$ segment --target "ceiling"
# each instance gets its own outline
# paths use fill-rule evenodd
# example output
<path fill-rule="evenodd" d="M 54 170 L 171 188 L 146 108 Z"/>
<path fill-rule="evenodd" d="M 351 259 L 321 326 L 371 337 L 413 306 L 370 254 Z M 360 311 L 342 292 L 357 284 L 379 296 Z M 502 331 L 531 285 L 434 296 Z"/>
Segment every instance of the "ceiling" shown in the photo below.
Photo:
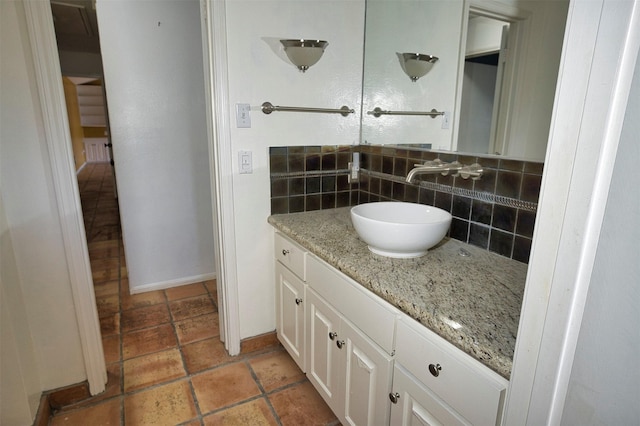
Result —
<path fill-rule="evenodd" d="M 51 1 L 51 5 L 55 31 L 58 45 L 58 50 L 76 52 L 86 52 L 100 54 L 100 50 L 97 19 L 95 8 L 95 0 L 63 0 L 61 1 Z"/>

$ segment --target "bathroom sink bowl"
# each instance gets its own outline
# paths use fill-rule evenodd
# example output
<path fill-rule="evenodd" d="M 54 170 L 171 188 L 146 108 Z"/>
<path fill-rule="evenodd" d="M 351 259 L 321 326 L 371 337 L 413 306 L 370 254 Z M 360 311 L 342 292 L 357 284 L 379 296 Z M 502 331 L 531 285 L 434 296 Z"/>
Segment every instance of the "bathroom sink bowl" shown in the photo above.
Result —
<path fill-rule="evenodd" d="M 353 225 L 357 233 L 366 244 L 371 252 L 384 256 L 396 258 L 411 258 L 423 256 L 427 250 L 440 242 L 448 231 L 451 221 L 451 214 L 444 210 L 431 206 L 404 202 L 375 202 L 356 206 L 351 209 L 351 217 Z"/>

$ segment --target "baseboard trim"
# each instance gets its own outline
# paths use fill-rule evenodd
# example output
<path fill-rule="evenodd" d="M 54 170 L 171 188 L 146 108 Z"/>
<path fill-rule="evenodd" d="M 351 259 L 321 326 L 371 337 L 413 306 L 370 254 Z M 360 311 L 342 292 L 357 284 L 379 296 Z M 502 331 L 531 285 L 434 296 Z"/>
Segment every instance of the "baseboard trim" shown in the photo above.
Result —
<path fill-rule="evenodd" d="M 241 340 L 240 345 L 240 354 L 243 355 L 255 352 L 274 348 L 280 346 L 280 343 L 277 337 L 276 331 L 272 331 L 261 335 L 255 336 Z"/>
<path fill-rule="evenodd" d="M 39 406 L 33 426 L 47 426 L 52 415 L 64 407 L 91 398 L 88 381 L 84 381 L 79 383 L 43 392 L 41 396 Z"/>
<path fill-rule="evenodd" d="M 88 163 L 85 161 L 76 171 L 76 175 L 77 175 L 86 167 Z"/>
<path fill-rule="evenodd" d="M 52 412 L 49 400 L 49 394 L 43 393 L 41 397 L 37 413 L 34 421 L 32 426 L 48 426 Z"/>
<path fill-rule="evenodd" d="M 210 273 L 190 277 L 186 277 L 178 279 L 155 283 L 147 284 L 135 287 L 130 287 L 130 294 L 136 294 L 159 290 L 164 290 L 170 288 L 182 286 L 196 283 L 216 279 L 216 273 Z"/>

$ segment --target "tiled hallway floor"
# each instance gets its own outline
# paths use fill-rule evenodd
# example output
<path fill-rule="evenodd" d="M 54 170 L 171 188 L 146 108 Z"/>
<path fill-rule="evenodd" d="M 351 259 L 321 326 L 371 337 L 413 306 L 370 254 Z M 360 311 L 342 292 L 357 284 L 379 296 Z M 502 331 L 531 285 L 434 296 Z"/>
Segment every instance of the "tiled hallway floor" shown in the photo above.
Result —
<path fill-rule="evenodd" d="M 113 191 L 114 186 L 109 164 L 87 164 L 78 177 L 108 374 L 107 390 L 100 395 L 59 408 L 50 419 L 49 425 L 194 425 L 339 425 L 336 418 L 290 357 L 272 337 L 265 339 L 268 345 L 243 346 L 243 353 L 237 357 L 229 357 L 219 339 L 217 300 L 215 280 L 159 291 L 130 295 L 119 222 L 118 206 Z"/>

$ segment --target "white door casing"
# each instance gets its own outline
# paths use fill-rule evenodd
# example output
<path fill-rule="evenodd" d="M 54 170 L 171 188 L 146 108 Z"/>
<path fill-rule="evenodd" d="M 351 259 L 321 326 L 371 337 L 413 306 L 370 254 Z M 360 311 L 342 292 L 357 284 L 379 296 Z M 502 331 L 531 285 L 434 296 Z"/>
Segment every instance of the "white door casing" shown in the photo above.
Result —
<path fill-rule="evenodd" d="M 240 351 L 240 328 L 236 249 L 235 244 L 235 219 L 233 195 L 233 154 L 231 150 L 230 124 L 231 118 L 227 107 L 229 94 L 228 89 L 227 66 L 225 4 L 225 0 L 201 0 L 202 38 L 206 98 L 208 135 L 214 224 L 216 265 L 220 313 L 220 334 L 230 355 L 238 355 Z"/>
<path fill-rule="evenodd" d="M 95 395 L 105 390 L 107 375 L 98 316 L 79 193 L 76 177 L 65 100 L 50 3 L 42 1 L 23 1 L 24 6 L 40 104 L 52 171 L 52 177 L 60 220 L 71 286 L 88 382 L 91 394 Z"/>

